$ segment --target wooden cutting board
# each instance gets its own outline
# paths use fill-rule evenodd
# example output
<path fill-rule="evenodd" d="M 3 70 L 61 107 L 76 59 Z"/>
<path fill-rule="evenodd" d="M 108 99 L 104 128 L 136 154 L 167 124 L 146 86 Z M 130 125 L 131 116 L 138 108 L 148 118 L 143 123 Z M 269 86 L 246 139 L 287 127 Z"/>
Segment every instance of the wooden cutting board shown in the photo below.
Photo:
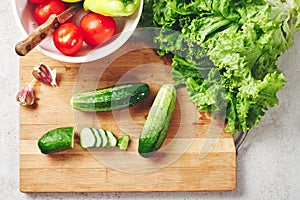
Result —
<path fill-rule="evenodd" d="M 146 192 L 169 191 L 230 191 L 236 188 L 236 153 L 232 135 L 222 131 L 222 125 L 218 119 L 212 119 L 207 113 L 198 113 L 197 108 L 189 102 L 184 88 L 178 89 L 176 106 L 167 137 L 161 149 L 153 158 L 147 159 L 140 157 L 137 152 L 138 134 L 145 120 L 154 97 L 162 83 L 172 82 L 168 59 L 158 57 L 153 49 L 145 48 L 132 48 L 132 44 L 126 43 L 121 54 L 114 53 L 112 57 L 103 59 L 85 64 L 75 64 L 57 61 L 45 56 L 37 51 L 33 51 L 25 57 L 20 58 L 20 88 L 24 87 L 34 78 L 31 74 L 32 68 L 41 61 L 57 70 L 57 80 L 59 87 L 53 88 L 37 82 L 34 87 L 37 103 L 32 107 L 20 107 L 20 191 L 25 192 Z M 114 112 L 100 113 L 84 113 L 73 110 L 69 103 L 70 99 L 74 92 L 82 91 L 97 87 L 103 87 L 126 81 L 144 81 L 150 85 L 151 93 L 149 97 L 132 108 Z M 80 147 L 78 140 L 78 133 L 83 126 L 100 127 L 113 131 L 117 136 L 128 133 L 132 139 L 127 152 L 122 152 L 116 148 L 106 149 L 87 150 Z M 65 151 L 50 155 L 41 154 L 37 145 L 38 139 L 46 132 L 55 128 L 73 125 L 76 129 L 75 149 Z"/>

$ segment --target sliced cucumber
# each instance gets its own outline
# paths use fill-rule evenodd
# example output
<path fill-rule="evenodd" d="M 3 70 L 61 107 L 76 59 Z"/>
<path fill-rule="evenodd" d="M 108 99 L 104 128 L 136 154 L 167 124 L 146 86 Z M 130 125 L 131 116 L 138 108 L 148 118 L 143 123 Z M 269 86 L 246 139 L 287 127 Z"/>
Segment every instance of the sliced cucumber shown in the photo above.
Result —
<path fill-rule="evenodd" d="M 121 150 L 125 151 L 127 150 L 130 139 L 130 136 L 128 135 L 122 135 L 118 140 L 117 147 Z"/>
<path fill-rule="evenodd" d="M 111 131 L 102 129 L 103 128 L 98 129 L 94 128 L 90 128 L 86 127 L 87 128 L 83 128 L 80 133 L 80 145 L 84 148 L 88 148 L 101 147 L 108 148 L 113 147 L 117 145 L 117 139 L 113 133 Z"/>
<path fill-rule="evenodd" d="M 108 143 L 108 140 L 105 130 L 101 129 L 98 129 L 102 139 L 102 143 L 101 147 L 106 147 Z"/>
<path fill-rule="evenodd" d="M 89 128 L 85 127 L 87 128 L 83 128 L 80 133 L 80 145 L 84 148 L 91 148 L 96 146 L 97 140 L 96 136 L 92 130 L 93 129 Z"/>
<path fill-rule="evenodd" d="M 107 130 L 106 132 L 108 139 L 108 143 L 106 147 L 109 147 L 107 148 L 112 147 L 113 147 L 117 145 L 117 139 L 112 132 Z"/>
<path fill-rule="evenodd" d="M 99 137 L 100 142 L 99 146 L 96 147 L 102 147 L 103 141 L 103 139 L 99 130 L 100 129 L 96 129 L 97 133 L 97 134 Z"/>
<path fill-rule="evenodd" d="M 91 130 L 94 134 L 96 138 L 96 143 L 94 147 L 101 147 L 102 143 L 102 139 L 97 129 L 95 128 L 90 128 Z"/>

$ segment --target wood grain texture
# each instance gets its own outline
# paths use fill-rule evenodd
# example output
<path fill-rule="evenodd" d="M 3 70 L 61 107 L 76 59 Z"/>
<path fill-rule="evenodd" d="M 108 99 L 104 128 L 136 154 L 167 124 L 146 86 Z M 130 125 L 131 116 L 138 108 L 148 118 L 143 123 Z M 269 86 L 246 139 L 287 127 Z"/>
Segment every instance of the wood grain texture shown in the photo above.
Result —
<path fill-rule="evenodd" d="M 169 60 L 157 57 L 154 50 L 145 48 L 131 51 L 132 44 L 128 43 L 123 47 L 126 53 L 113 59 L 104 59 L 86 64 L 75 64 L 62 62 L 51 59 L 34 50 L 25 57 L 20 58 L 20 88 L 26 86 L 33 78 L 31 71 L 33 67 L 41 61 L 56 69 L 58 74 L 57 78 L 59 87 L 53 88 L 37 82 L 34 88 L 37 99 L 36 104 L 32 107 L 20 107 L 20 191 L 25 192 L 145 192 L 168 191 L 233 191 L 236 186 L 236 153 L 232 135 L 222 131 L 222 123 L 217 119 L 212 118 L 206 113 L 198 113 L 197 108 L 189 102 L 184 88 L 178 89 L 177 101 L 169 132 L 161 150 L 151 159 L 142 158 L 137 154 L 138 134 L 147 116 L 149 109 L 162 82 L 172 82 L 170 74 Z M 69 101 L 74 92 L 81 91 L 95 87 L 102 87 L 125 81 L 144 81 L 150 85 L 151 93 L 149 97 L 142 102 L 128 109 L 114 112 L 100 113 L 84 113 L 72 110 Z M 127 152 L 122 152 L 116 148 L 101 150 L 93 150 L 89 151 L 81 148 L 78 141 L 78 131 L 85 126 L 93 126 L 111 130 L 118 136 L 126 133 L 130 134 L 132 139 Z M 76 127 L 75 145 L 73 149 L 50 155 L 41 154 L 37 145 L 38 139 L 46 132 L 55 128 L 65 126 L 72 126 Z M 173 155 L 179 158 L 171 160 Z M 185 148 L 183 151 L 180 145 Z"/>

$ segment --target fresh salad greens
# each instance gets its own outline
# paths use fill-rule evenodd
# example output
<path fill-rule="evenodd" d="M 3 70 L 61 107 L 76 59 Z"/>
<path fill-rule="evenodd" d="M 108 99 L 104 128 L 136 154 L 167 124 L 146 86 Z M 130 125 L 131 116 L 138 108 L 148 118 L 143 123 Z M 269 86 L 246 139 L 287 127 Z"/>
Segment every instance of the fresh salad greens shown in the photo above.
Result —
<path fill-rule="evenodd" d="M 159 0 L 150 1 L 145 0 L 143 15 L 141 22 L 146 26 L 150 25 L 160 27 L 160 32 L 155 36 L 154 41 L 158 46 L 160 55 L 172 53 L 172 72 L 176 85 L 185 85 L 191 100 L 198 106 L 200 111 L 206 111 L 215 114 L 225 112 L 224 116 L 226 120 L 226 131 L 233 133 L 249 130 L 258 123 L 266 111 L 278 103 L 277 92 L 283 88 L 285 82 L 283 73 L 278 68 L 276 62 L 281 54 L 294 44 L 294 33 L 300 29 L 300 0 L 244 0 L 240 1 L 232 0 Z M 151 16 L 153 23 L 148 23 Z"/>

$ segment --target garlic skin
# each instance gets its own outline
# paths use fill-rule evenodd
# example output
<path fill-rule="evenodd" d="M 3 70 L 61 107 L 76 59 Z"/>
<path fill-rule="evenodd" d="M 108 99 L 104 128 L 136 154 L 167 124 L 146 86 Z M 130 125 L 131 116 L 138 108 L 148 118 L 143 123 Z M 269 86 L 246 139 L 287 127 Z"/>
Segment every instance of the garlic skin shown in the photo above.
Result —
<path fill-rule="evenodd" d="M 35 96 L 34 92 L 32 88 L 32 86 L 35 80 L 31 81 L 31 83 L 22 89 L 17 93 L 16 98 L 17 102 L 22 106 L 30 106 L 34 104 L 35 100 Z"/>
<path fill-rule="evenodd" d="M 37 80 L 40 82 L 41 82 L 50 86 L 55 87 L 57 86 L 56 79 L 56 69 L 53 69 L 53 70 L 47 65 L 41 62 L 33 68 L 32 74 L 35 78 Z"/>

